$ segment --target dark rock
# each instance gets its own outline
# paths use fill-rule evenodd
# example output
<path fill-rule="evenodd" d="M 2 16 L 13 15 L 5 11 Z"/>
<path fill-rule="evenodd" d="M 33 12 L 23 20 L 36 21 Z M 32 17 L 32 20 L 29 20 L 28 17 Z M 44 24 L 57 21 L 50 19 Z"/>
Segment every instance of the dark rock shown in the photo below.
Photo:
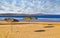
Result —
<path fill-rule="evenodd" d="M 18 22 L 20 21 L 16 19 L 15 18 L 13 22 Z"/>

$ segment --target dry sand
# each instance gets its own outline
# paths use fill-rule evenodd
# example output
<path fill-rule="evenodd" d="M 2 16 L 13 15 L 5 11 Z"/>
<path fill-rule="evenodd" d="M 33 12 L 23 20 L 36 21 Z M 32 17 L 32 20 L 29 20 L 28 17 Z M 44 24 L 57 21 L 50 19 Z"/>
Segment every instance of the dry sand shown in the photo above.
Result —
<path fill-rule="evenodd" d="M 0 22 L 1 26 L 0 24 L 0 38 L 60 38 L 60 22 L 32 22 L 34 23 L 28 22 L 12 22 L 14 23 L 8 22 L 10 23 L 6 22 L 2 22 L 4 23 Z M 43 28 L 46 26 L 52 26 L 54 27 L 47 28 Z M 43 30 L 44 31 L 42 31 L 39 30 Z M 39 32 L 37 31 L 41 31 L 40 32 Z M 5 25 L 4 26 L 4 24 L 5 24 Z"/>

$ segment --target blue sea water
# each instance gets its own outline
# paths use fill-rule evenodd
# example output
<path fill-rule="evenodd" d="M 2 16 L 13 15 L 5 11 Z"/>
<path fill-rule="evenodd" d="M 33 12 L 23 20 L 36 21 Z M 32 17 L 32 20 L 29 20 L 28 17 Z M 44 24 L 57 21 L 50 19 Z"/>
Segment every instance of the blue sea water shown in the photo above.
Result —
<path fill-rule="evenodd" d="M 29 22 L 60 22 L 60 15 L 43 15 L 39 16 L 31 16 L 34 17 L 39 18 L 36 20 L 32 20 Z M 24 21 L 22 22 L 26 21 L 22 19 L 27 16 L 0 16 L 0 20 L 2 20 L 6 18 L 14 18 L 19 20 L 20 21 Z"/>
<path fill-rule="evenodd" d="M 38 15 L 34 16 L 30 16 L 32 17 L 41 18 L 60 18 L 60 15 Z M 0 17 L 5 18 L 5 17 L 14 18 L 23 18 L 27 16 L 0 16 Z"/>

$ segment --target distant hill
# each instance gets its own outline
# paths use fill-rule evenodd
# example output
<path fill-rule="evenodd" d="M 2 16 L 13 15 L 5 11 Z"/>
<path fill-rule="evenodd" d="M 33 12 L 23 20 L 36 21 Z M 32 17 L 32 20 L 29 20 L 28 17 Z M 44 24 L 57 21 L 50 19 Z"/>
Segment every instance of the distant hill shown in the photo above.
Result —
<path fill-rule="evenodd" d="M 34 16 L 38 15 L 39 16 L 44 14 L 22 14 L 10 13 L 2 13 L 4 14 L 0 14 L 0 16 Z"/>

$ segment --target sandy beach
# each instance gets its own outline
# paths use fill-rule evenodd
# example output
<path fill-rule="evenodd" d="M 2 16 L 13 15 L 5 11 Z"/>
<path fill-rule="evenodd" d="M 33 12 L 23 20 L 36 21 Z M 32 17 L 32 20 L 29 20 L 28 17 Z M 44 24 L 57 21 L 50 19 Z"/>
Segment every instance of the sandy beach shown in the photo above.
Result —
<path fill-rule="evenodd" d="M 0 21 L 0 38 L 60 38 L 60 22 L 6 22 L 2 21 L 4 22 Z M 51 27 L 48 27 L 49 26 Z"/>

